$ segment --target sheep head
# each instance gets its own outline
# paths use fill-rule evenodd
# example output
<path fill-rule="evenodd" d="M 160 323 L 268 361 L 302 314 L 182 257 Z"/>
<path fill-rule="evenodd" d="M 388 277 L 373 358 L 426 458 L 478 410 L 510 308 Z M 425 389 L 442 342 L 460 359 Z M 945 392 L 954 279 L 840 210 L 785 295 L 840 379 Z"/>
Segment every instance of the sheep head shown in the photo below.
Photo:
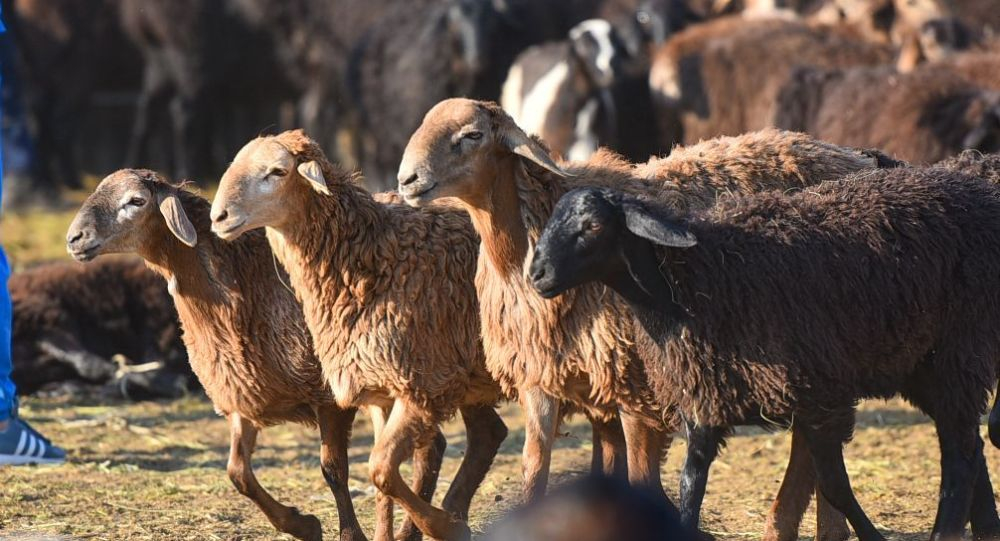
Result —
<path fill-rule="evenodd" d="M 441 101 L 427 113 L 421 125 L 411 137 L 404 152 L 398 175 L 399 192 L 411 206 L 420 206 L 441 197 L 456 197 L 472 205 L 479 203 L 490 191 L 490 183 L 495 181 L 503 164 L 523 160 L 530 162 L 560 176 L 567 176 L 540 143 L 529 137 L 496 103 L 454 98 Z"/>
<path fill-rule="evenodd" d="M 637 286 L 650 297 L 665 285 L 651 244 L 682 249 L 695 245 L 696 240 L 680 221 L 636 198 L 608 189 L 582 188 L 570 191 L 560 199 L 536 246 L 529 272 L 533 287 L 544 297 L 552 298 L 571 288 L 593 281 L 602 282 L 625 294 Z"/>
<path fill-rule="evenodd" d="M 298 197 L 308 196 L 314 191 L 324 195 L 330 195 L 327 173 L 330 167 L 319 146 L 299 129 L 274 136 L 259 137 L 247 143 L 238 153 L 222 177 L 211 211 L 212 231 L 224 240 L 232 240 L 247 231 L 266 226 L 279 227 L 290 215 L 289 208 L 296 208 L 290 203 Z"/>
<path fill-rule="evenodd" d="M 142 169 L 122 169 L 106 177 L 86 200 L 72 222 L 67 235 L 67 250 L 78 261 L 88 261 L 99 255 L 108 253 L 143 252 L 156 244 L 163 234 L 170 234 L 191 248 L 197 243 L 197 232 L 185 212 L 180 200 L 181 187 L 170 184 L 154 171 Z"/>

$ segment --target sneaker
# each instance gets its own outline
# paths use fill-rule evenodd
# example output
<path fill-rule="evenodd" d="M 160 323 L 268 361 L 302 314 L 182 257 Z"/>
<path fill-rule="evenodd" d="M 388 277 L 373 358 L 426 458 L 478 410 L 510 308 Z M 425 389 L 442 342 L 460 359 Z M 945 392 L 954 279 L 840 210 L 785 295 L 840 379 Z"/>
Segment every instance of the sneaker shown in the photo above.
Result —
<path fill-rule="evenodd" d="M 65 462 L 65 451 L 56 446 L 36 431 L 26 422 L 18 418 L 12 418 L 9 422 L 7 429 L 0 433 L 0 465 L 49 464 L 60 464 Z"/>

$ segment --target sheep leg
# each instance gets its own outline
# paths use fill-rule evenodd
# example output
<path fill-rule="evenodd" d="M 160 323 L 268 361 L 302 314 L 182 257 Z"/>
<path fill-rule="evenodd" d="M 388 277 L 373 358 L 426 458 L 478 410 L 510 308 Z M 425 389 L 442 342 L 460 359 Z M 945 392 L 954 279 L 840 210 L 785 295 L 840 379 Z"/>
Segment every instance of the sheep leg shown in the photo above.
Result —
<path fill-rule="evenodd" d="M 462 406 L 461 411 L 467 434 L 467 450 L 457 473 L 442 503 L 442 507 L 462 519 L 467 520 L 472 498 L 488 472 L 503 441 L 507 434 L 507 429 L 503 421 L 492 406 L 488 405 Z"/>
<path fill-rule="evenodd" d="M 711 465 L 724 441 L 726 430 L 723 428 L 700 425 L 687 421 L 686 426 L 688 445 L 685 463 L 682 470 L 680 489 L 680 514 L 682 523 L 692 531 L 698 528 L 700 521 L 700 512 L 706 489 Z"/>
<path fill-rule="evenodd" d="M 983 444 L 977 433 L 977 422 L 957 422 L 949 418 L 948 422 L 936 422 L 941 456 L 941 481 L 938 511 L 931 537 L 933 541 L 962 539 L 966 521 L 968 520 L 973 497 L 973 489 L 979 469 L 979 457 L 982 453 Z"/>
<path fill-rule="evenodd" d="M 559 402 L 538 388 L 529 388 L 520 393 L 520 401 L 525 413 L 525 440 L 522 456 L 522 472 L 524 480 L 524 502 L 528 504 L 536 502 L 545 494 L 550 467 L 552 449 L 560 416 L 559 412 L 560 406 Z"/>
<path fill-rule="evenodd" d="M 254 501 L 276 529 L 302 540 L 315 541 L 322 541 L 322 526 L 315 516 L 302 514 L 295 508 L 282 505 L 271 497 L 259 484 L 252 470 L 251 459 L 255 446 L 258 429 L 240 415 L 234 413 L 229 415 L 230 427 L 231 445 L 227 468 L 227 472 L 233 484 L 240 493 Z"/>
<path fill-rule="evenodd" d="M 435 491 L 447 443 L 443 434 L 438 430 L 430 445 L 423 446 L 415 450 L 413 456 L 413 464 L 414 472 L 411 484 L 412 489 L 426 501 L 431 503 Z M 394 536 L 396 540 L 415 541 L 422 539 L 422 534 L 410 517 L 406 516 L 403 523 Z"/>
<path fill-rule="evenodd" d="M 471 539 L 471 533 L 464 521 L 452 516 L 442 509 L 434 507 L 411 490 L 399 473 L 399 465 L 412 454 L 414 446 L 433 437 L 433 428 L 428 425 L 427 414 L 403 400 L 397 399 L 394 404 L 381 436 L 376 442 L 369 459 L 370 475 L 376 488 L 389 496 L 403 507 L 424 534 L 436 539 L 455 540 L 464 540 Z"/>
<path fill-rule="evenodd" d="M 973 537 L 977 541 L 995 540 L 1000 539 L 1000 519 L 997 512 L 993 489 L 984 455 L 980 453 L 978 459 L 978 473 L 975 485 L 970 515 Z"/>
<path fill-rule="evenodd" d="M 376 496 L 376 506 L 375 519 L 376 523 L 374 541 L 393 541 L 394 506 L 392 500 L 386 494 L 381 491 L 377 491 Z M 384 408 L 377 406 L 368 407 L 373 427 L 374 443 L 373 447 L 380 442 L 388 416 L 388 412 Z"/>
<path fill-rule="evenodd" d="M 592 426 L 594 446 L 592 460 L 592 474 L 599 474 L 624 480 L 628 480 L 627 451 L 624 434 L 620 418 L 616 416 L 609 420 L 605 420 L 598 414 L 588 415 Z"/>
<path fill-rule="evenodd" d="M 321 440 L 321 467 L 323 475 L 334 497 L 338 510 L 340 534 L 341 541 L 367 541 L 356 515 L 349 489 L 348 449 L 352 426 L 357 409 L 345 409 L 329 406 L 323 406 L 317 411 Z"/>
<path fill-rule="evenodd" d="M 817 541 L 844 541 L 850 536 L 845 517 L 830 504 L 818 489 L 815 471 L 811 456 L 801 434 L 796 428 L 792 433 L 791 451 L 785 474 L 767 520 L 763 541 L 794 541 L 798 539 L 799 526 L 807 508 L 814 490 L 817 496 Z"/>
<path fill-rule="evenodd" d="M 662 496 L 673 512 L 679 512 L 663 491 L 660 475 L 660 466 L 673 439 L 661 429 L 650 427 L 644 419 L 638 416 L 623 412 L 621 419 L 627 447 L 628 474 L 630 484 L 647 489 Z"/>
<path fill-rule="evenodd" d="M 861 541 L 884 541 L 884 537 L 880 534 L 865 514 L 853 493 L 843 458 L 843 444 L 848 438 L 853 426 L 853 409 L 850 415 L 838 420 L 843 422 L 835 426 L 829 426 L 833 423 L 809 426 L 809 423 L 802 423 L 802 433 L 812 456 L 821 492 L 833 506 L 845 515 Z M 832 417 L 838 417 L 835 412 Z"/>

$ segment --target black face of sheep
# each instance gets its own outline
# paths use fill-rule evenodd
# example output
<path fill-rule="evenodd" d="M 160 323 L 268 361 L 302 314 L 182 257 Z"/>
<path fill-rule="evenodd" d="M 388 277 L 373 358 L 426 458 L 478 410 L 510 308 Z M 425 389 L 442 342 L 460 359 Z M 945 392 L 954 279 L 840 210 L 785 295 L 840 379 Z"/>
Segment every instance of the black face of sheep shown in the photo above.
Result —
<path fill-rule="evenodd" d="M 573 54 L 592 83 L 599 88 L 608 88 L 614 83 L 616 75 L 620 73 L 626 60 L 625 47 L 620 38 L 618 33 L 607 21 L 600 19 L 590 19 L 579 24 L 570 31 L 570 44 L 572 48 Z"/>
<path fill-rule="evenodd" d="M 1000 102 L 987 109 L 981 116 L 979 123 L 974 128 L 963 140 L 963 148 L 969 150 L 977 150 L 984 153 L 992 153 L 1000 151 Z M 1000 95 L 998 95 L 998 101 L 1000 101 Z"/>
<path fill-rule="evenodd" d="M 456 0 L 448 7 L 444 21 L 450 34 L 453 38 L 453 45 L 457 54 L 462 60 L 462 70 L 472 74 L 478 73 L 483 68 L 484 60 L 488 54 L 486 39 L 489 33 L 486 29 L 495 15 L 489 0 Z"/>
<path fill-rule="evenodd" d="M 647 304 L 655 298 L 669 298 L 662 295 L 668 286 L 659 268 L 653 244 L 681 248 L 693 246 L 697 241 L 681 224 L 660 211 L 653 209 L 640 200 L 602 189 L 583 188 L 571 191 L 560 199 L 537 245 L 529 271 L 533 286 L 543 297 L 552 298 L 569 289 L 593 281 L 599 281 L 613 288 L 630 301 Z"/>

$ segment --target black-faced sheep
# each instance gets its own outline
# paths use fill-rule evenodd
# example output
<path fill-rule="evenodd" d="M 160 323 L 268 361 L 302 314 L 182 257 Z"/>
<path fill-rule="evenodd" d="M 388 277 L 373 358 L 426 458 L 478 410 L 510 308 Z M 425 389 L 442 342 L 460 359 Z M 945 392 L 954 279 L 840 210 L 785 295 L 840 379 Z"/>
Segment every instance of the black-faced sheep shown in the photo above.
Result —
<path fill-rule="evenodd" d="M 507 431 L 493 407 L 501 392 L 484 367 L 473 279 L 476 243 L 469 221 L 456 210 L 443 207 L 422 211 L 378 201 L 356 184 L 357 175 L 333 167 L 316 143 L 299 130 L 252 140 L 237 154 L 222 180 L 212 208 L 212 230 L 224 239 L 261 234 L 256 228 L 266 227 L 266 235 L 276 257 L 289 273 L 289 283 L 302 303 L 305 320 L 335 402 L 345 408 L 361 407 L 382 408 L 389 415 L 383 426 L 377 426 L 374 447 L 369 458 L 370 476 L 379 491 L 402 505 L 419 529 L 434 538 L 465 539 L 471 534 L 464 521 L 475 490 L 484 477 Z M 401 479 L 398 466 L 415 450 L 429 445 L 438 424 L 460 409 L 467 424 L 469 449 L 441 510 L 416 495 Z M 377 532 L 391 532 L 391 514 L 377 524 Z"/>
<path fill-rule="evenodd" d="M 804 135 L 769 130 L 738 137 L 722 138 L 674 151 L 670 156 L 635 167 L 607 151 L 599 152 L 587 162 L 558 166 L 539 142 L 528 137 L 497 104 L 452 98 L 434 106 L 406 148 L 399 171 L 400 192 L 409 204 L 421 207 L 438 198 L 457 197 L 469 213 L 481 241 L 476 281 L 489 371 L 506 390 L 518 389 L 526 417 L 525 490 L 530 495 L 544 490 L 552 436 L 561 399 L 597 416 L 621 409 L 628 446 L 628 471 L 631 481 L 660 490 L 659 463 L 674 425 L 671 402 L 651 401 L 646 371 L 632 338 L 632 320 L 622 306 L 597 286 L 582 289 L 557 302 L 546 302 L 532 291 L 526 272 L 533 246 L 558 197 L 575 186 L 615 186 L 694 208 L 710 206 L 721 193 L 804 186 L 875 166 L 874 156 L 819 142 Z M 696 523 L 700 496 L 694 495 L 692 505 L 686 505 Z M 793 522 L 777 521 L 778 526 L 797 526 L 803 507 Z"/>
<path fill-rule="evenodd" d="M 258 432 L 267 427 L 290 421 L 319 427 L 322 441 L 321 458 L 322 472 L 334 495 L 339 510 L 342 541 L 365 539 L 352 506 L 348 485 L 347 446 L 355 410 L 337 407 L 324 380 L 299 305 L 284 283 L 288 278 L 277 269 L 264 236 L 258 231 L 232 243 L 221 242 L 210 233 L 209 201 L 168 182 L 149 170 L 123 170 L 106 177 L 77 213 L 67 236 L 68 250 L 78 260 L 89 260 L 104 253 L 137 252 L 168 283 L 179 314 L 192 367 L 218 412 L 230 421 L 230 452 L 227 471 L 236 489 L 255 502 L 277 529 L 301 539 L 322 539 L 322 530 L 318 519 L 275 501 L 259 484 L 250 465 Z M 415 457 L 415 477 L 424 498 L 432 494 L 445 442 L 441 436 L 432 452 Z M 95 294 L 108 295 L 107 288 L 94 288 Z"/>
<path fill-rule="evenodd" d="M 139 261 L 107 260 L 88 268 L 73 264 L 51 264 L 12 274 L 8 284 L 13 306 L 12 352 L 13 378 L 20 393 L 32 393 L 49 383 L 77 379 L 92 383 L 106 383 L 114 380 L 120 367 L 111 359 L 121 354 L 129 364 L 159 363 L 160 378 L 141 377 L 149 384 L 135 388 L 131 377 L 118 382 L 128 397 L 149 396 L 177 397 L 196 385 L 184 352 L 177 314 L 163 281 Z M 116 288 L 108 288 L 106 284 L 117 284 Z"/>
<path fill-rule="evenodd" d="M 614 289 L 628 303 L 636 317 L 641 347 L 651 356 L 659 355 L 657 392 L 664 400 L 675 400 L 690 429 L 710 434 L 751 416 L 792 424 L 805 440 L 814 461 L 822 493 L 845 514 L 861 540 L 882 540 L 854 497 L 843 462 L 842 445 L 851 437 L 857 400 L 901 394 L 935 419 L 942 455 L 941 496 L 932 538 L 959 539 L 970 517 L 977 535 L 997 535 L 998 522 L 977 426 L 996 381 L 1000 343 L 995 334 L 1000 305 L 1000 190 L 986 182 L 942 169 L 900 168 L 862 173 L 793 194 L 774 192 L 726 197 L 708 211 L 679 214 L 615 190 L 589 188 L 573 191 L 561 199 L 537 246 L 529 272 L 535 289 L 551 298 L 575 286 L 596 281 Z M 990 431 L 995 437 L 1000 425 L 991 422 Z"/>
<path fill-rule="evenodd" d="M 807 132 L 819 138 L 841 145 L 878 148 L 902 160 L 919 164 L 933 163 L 968 149 L 992 152 L 1000 149 L 1000 91 L 982 89 L 960 77 L 948 66 L 932 64 L 903 75 L 888 67 L 829 70 L 802 68 L 795 70 L 779 95 L 774 123 L 781 128 Z"/>

